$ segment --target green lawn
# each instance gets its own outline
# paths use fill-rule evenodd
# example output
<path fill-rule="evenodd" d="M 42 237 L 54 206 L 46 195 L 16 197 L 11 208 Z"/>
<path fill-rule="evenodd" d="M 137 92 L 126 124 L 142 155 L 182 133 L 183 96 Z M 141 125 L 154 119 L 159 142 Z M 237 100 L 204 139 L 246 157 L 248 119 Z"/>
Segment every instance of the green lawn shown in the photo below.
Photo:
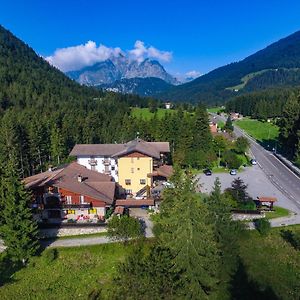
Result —
<path fill-rule="evenodd" d="M 289 215 L 290 213 L 290 211 L 284 208 L 276 206 L 274 206 L 274 211 L 272 212 L 266 212 L 266 218 L 269 219 L 277 218 L 281 217 L 285 217 Z"/>
<path fill-rule="evenodd" d="M 279 135 L 279 127 L 272 123 L 264 122 L 252 119 L 244 118 L 243 120 L 239 120 L 234 123 L 250 135 L 257 140 L 261 142 L 268 143 L 273 146 Z"/>
<path fill-rule="evenodd" d="M 131 111 L 132 116 L 143 119 L 148 120 L 154 117 L 155 113 L 151 113 L 149 110 L 149 108 L 132 108 Z M 156 113 L 157 117 L 158 118 L 160 119 L 164 117 L 166 113 L 173 113 L 177 110 L 170 110 L 159 108 L 158 108 Z"/>
<path fill-rule="evenodd" d="M 220 107 L 215 107 L 209 108 L 208 107 L 207 112 L 212 113 L 216 113 L 220 112 L 224 110 L 222 107 L 223 106 L 218 106 Z"/>
<path fill-rule="evenodd" d="M 295 226 L 280 228 L 274 228 L 269 235 L 265 237 L 260 235 L 257 231 L 248 231 L 240 243 L 240 254 L 242 261 L 240 272 L 235 279 L 235 283 L 238 287 L 237 291 L 249 296 L 241 299 L 300 299 L 300 274 L 299 270 L 300 266 L 300 253 L 281 237 L 280 231 L 289 229 L 295 231 L 300 232 L 300 225 Z M 250 294 L 253 298 L 249 297 Z"/>
<path fill-rule="evenodd" d="M 226 123 L 222 121 L 218 121 L 217 124 L 218 128 L 223 128 L 225 124 Z"/>
<path fill-rule="evenodd" d="M 52 263 L 46 260 L 45 252 L 39 257 L 35 257 L 27 267 L 17 271 L 5 285 L 0 288 L 0 299 L 25 299 L 88 299 L 88 295 L 94 290 L 102 290 L 103 299 L 108 299 L 108 289 L 113 289 L 112 277 L 117 273 L 117 265 L 125 259 L 137 246 L 131 242 L 127 245 L 117 243 L 111 244 L 84 247 L 64 248 L 58 248 L 58 256 Z M 241 263 L 238 273 L 233 276 L 234 291 L 235 295 L 242 294 L 234 299 L 299 299 L 300 295 L 300 257 L 299 252 L 287 241 L 281 237 L 281 230 L 289 230 L 300 232 L 300 225 L 278 228 L 273 228 L 268 236 L 262 236 L 255 230 L 245 232 L 239 243 Z M 147 249 L 151 240 L 144 244 Z"/>
<path fill-rule="evenodd" d="M 94 289 L 104 289 L 109 286 L 112 276 L 116 273 L 116 269 L 119 262 L 124 261 L 125 257 L 136 247 L 133 243 L 126 245 L 118 243 L 113 244 L 68 248 L 58 248 L 58 258 L 50 263 L 45 260 L 45 253 L 48 249 L 39 257 L 34 258 L 28 267 L 22 269 L 14 274 L 11 280 L 0 288 L 0 300 L 11 299 L 20 299 L 24 300 L 28 299 L 88 299 L 88 294 Z"/>

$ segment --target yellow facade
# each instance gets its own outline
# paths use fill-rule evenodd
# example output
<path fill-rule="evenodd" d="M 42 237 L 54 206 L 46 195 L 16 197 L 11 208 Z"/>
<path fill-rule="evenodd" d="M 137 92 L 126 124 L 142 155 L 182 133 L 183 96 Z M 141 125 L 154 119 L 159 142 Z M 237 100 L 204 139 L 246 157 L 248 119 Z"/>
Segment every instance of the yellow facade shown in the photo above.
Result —
<path fill-rule="evenodd" d="M 152 157 L 130 157 L 120 157 L 118 160 L 118 166 L 119 184 L 126 190 L 128 194 L 131 193 L 134 195 L 139 191 L 146 186 L 151 186 L 151 178 L 147 178 L 147 174 L 152 173 L 153 169 L 153 161 Z"/>

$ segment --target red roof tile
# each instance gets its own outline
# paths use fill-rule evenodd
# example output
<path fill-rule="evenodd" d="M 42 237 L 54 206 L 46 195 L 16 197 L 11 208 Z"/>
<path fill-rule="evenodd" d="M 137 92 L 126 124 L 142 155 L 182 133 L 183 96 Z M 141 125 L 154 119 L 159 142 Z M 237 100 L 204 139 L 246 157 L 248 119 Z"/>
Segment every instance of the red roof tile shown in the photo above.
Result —
<path fill-rule="evenodd" d="M 134 207 L 149 206 L 153 206 L 154 204 L 154 199 L 118 199 L 120 200 L 116 200 L 116 206 Z"/>
<path fill-rule="evenodd" d="M 24 181 L 26 188 L 31 188 L 47 186 L 53 186 L 65 189 L 72 192 L 83 195 L 89 196 L 95 199 L 103 201 L 109 204 L 113 203 L 115 191 L 115 182 L 112 182 L 112 177 L 95 171 L 89 170 L 75 162 L 53 171 L 49 171 L 29 177 L 25 178 Z M 80 183 L 78 180 L 78 176 L 82 176 L 82 180 Z"/>

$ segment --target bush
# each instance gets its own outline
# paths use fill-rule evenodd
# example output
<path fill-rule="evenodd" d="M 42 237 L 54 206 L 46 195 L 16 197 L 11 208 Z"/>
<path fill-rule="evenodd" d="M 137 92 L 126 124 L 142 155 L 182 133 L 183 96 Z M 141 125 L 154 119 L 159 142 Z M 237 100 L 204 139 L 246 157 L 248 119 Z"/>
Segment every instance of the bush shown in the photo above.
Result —
<path fill-rule="evenodd" d="M 292 230 L 282 230 L 281 233 L 282 238 L 284 239 L 292 245 L 296 250 L 300 250 L 300 233 L 296 233 L 291 231 Z"/>
<path fill-rule="evenodd" d="M 258 232 L 262 235 L 266 235 L 270 232 L 271 228 L 271 224 L 270 223 L 267 219 L 263 218 L 262 219 L 258 219 L 254 221 L 255 228 L 256 228 Z"/>
<path fill-rule="evenodd" d="M 237 169 L 241 166 L 243 162 L 237 154 L 230 150 L 223 153 L 222 161 L 226 166 L 228 168 L 233 169 Z"/>
<path fill-rule="evenodd" d="M 249 200 L 249 201 L 243 203 L 239 203 L 238 206 L 239 209 L 252 210 L 257 210 L 256 205 L 254 202 L 255 201 L 250 200 L 252 201 Z"/>
<path fill-rule="evenodd" d="M 141 237 L 143 232 L 141 224 L 139 220 L 135 218 L 124 215 L 125 216 L 117 217 L 119 216 L 114 216 L 109 220 L 107 228 L 107 233 L 110 238 L 118 240 L 124 240 L 125 242 L 132 238 L 137 238 Z"/>
<path fill-rule="evenodd" d="M 108 209 L 105 214 L 105 219 L 108 219 L 113 213 L 114 209 L 112 207 Z"/>
<path fill-rule="evenodd" d="M 58 256 L 58 252 L 57 249 L 49 249 L 44 252 L 44 258 L 46 263 L 49 264 L 53 262 Z"/>

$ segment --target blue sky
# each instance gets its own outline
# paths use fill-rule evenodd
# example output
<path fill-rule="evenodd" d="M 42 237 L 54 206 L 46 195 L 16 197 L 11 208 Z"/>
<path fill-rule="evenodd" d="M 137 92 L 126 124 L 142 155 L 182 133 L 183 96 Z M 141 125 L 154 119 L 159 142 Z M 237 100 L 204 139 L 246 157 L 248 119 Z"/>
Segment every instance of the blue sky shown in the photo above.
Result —
<path fill-rule="evenodd" d="M 133 49 L 136 41 L 143 41 L 148 56 L 150 45 L 157 50 L 168 52 L 158 52 L 161 54 L 171 52 L 168 59 L 161 61 L 167 70 L 174 74 L 179 73 L 183 74 L 193 70 L 204 73 L 224 64 L 239 60 L 271 43 L 300 29 L 300 1 L 280 0 L 223 1 L 219 0 L 212 1 L 192 0 L 180 1 L 176 0 L 128 1 L 85 1 L 81 0 L 65 1 L 35 1 L 1 0 L 0 11 L 0 23 L 32 47 L 38 53 L 44 56 L 51 56 L 56 49 L 86 44 L 90 40 L 96 43 L 96 49 L 101 43 L 109 49 L 119 47 L 124 51 Z"/>

